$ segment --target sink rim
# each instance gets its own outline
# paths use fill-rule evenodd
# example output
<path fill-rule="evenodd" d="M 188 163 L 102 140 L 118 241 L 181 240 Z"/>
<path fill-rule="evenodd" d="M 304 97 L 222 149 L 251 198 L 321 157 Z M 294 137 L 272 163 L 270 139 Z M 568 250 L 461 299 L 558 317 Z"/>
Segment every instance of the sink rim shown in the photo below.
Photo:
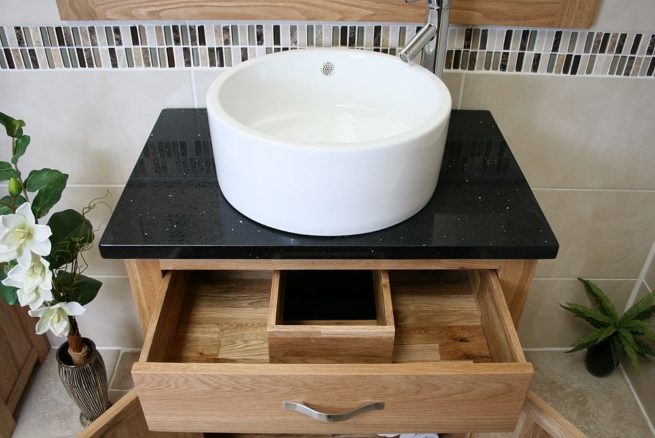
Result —
<path fill-rule="evenodd" d="M 223 120 L 249 138 L 265 141 L 278 147 L 303 150 L 350 151 L 354 149 L 361 149 L 395 147 L 420 137 L 448 119 L 452 109 L 452 99 L 449 89 L 441 79 L 418 64 L 407 64 L 398 57 L 378 52 L 357 50 L 348 48 L 311 48 L 285 51 L 257 57 L 241 63 L 218 76 L 211 84 L 206 95 L 206 104 L 209 114 Z M 232 77 L 244 70 L 269 61 L 274 58 L 293 57 L 307 51 L 316 52 L 330 52 L 348 56 L 380 58 L 387 62 L 400 64 L 405 68 L 413 69 L 428 80 L 433 82 L 440 90 L 446 99 L 442 105 L 436 107 L 434 113 L 421 123 L 403 132 L 390 136 L 368 140 L 362 140 L 350 142 L 302 142 L 285 140 L 250 127 L 231 116 L 223 107 L 217 97 L 223 84 Z"/>

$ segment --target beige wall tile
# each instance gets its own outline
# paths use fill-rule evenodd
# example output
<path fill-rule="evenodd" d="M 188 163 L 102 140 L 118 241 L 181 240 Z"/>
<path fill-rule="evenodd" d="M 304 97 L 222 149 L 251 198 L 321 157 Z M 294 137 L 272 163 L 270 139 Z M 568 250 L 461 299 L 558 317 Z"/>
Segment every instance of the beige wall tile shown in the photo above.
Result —
<path fill-rule="evenodd" d="M 78 318 L 80 331 L 83 336 L 93 339 L 98 347 L 105 347 L 140 348 L 143 344 L 143 337 L 133 301 L 129 282 L 126 277 L 95 277 L 104 283 L 103 284 L 96 298 L 88 304 L 86 312 Z M 63 338 L 57 338 L 49 334 L 51 345 L 58 345 L 63 342 Z"/>
<path fill-rule="evenodd" d="M 638 278 L 655 234 L 655 221 L 652 216 L 655 211 L 655 192 L 637 191 L 541 190 L 536 190 L 535 195 L 556 235 L 560 244 L 559 256 L 554 260 L 543 260 L 538 263 L 536 277 L 634 278 Z"/>
<path fill-rule="evenodd" d="M 592 29 L 608 31 L 633 31 L 637 32 L 641 31 L 652 32 L 655 21 L 655 3 L 651 0 L 601 0 L 600 7 Z"/>
<path fill-rule="evenodd" d="M 0 3 L 0 25 L 7 24 L 14 25 L 19 24 L 23 25 L 38 24 L 53 24 L 60 23 L 56 1 L 50 0 L 32 0 L 28 1 L 20 0 L 2 0 Z"/>
<path fill-rule="evenodd" d="M 595 305 L 586 292 L 583 284 L 576 279 L 549 280 L 545 279 L 535 279 L 532 283 L 524 311 L 519 326 L 519 337 L 524 348 L 563 348 L 570 347 L 577 339 L 590 331 L 591 326 L 577 318 L 573 317 L 569 312 L 561 308 L 559 304 L 576 303 L 590 306 Z M 629 297 L 634 284 L 634 280 L 595 280 L 591 280 L 604 290 L 613 301 L 619 312 L 622 312 Z"/>
<path fill-rule="evenodd" d="M 624 364 L 625 369 L 631 382 L 651 421 L 655 423 L 655 361 L 642 361 L 640 363 L 640 369 L 636 370 L 628 363 Z M 646 295 L 649 291 L 646 285 L 642 285 L 637 296 L 637 300 Z"/>
<path fill-rule="evenodd" d="M 5 72 L 0 81 L 0 94 L 3 98 L 2 112 L 27 121 L 25 132 L 33 138 L 27 154 L 21 159 L 21 169 L 52 167 L 70 174 L 69 184 L 125 184 L 140 152 L 161 110 L 173 107 L 191 107 L 193 102 L 190 73 L 186 71 L 78 71 L 45 71 Z M 8 160 L 8 140 L 3 134 L 0 138 L 0 160 Z"/>
<path fill-rule="evenodd" d="M 536 75 L 489 74 L 466 74 L 462 108 L 491 110 L 531 185 L 540 188 L 600 188 L 623 189 L 655 189 L 655 174 L 652 170 L 652 164 L 655 160 L 655 150 L 652 146 L 652 102 L 655 98 L 655 89 L 648 80 L 615 78 L 588 78 Z"/>
<path fill-rule="evenodd" d="M 223 73 L 227 71 L 227 69 L 201 69 L 197 70 L 193 70 L 191 73 L 193 77 L 194 89 L 194 107 L 199 108 L 206 108 L 206 97 L 208 89 L 214 80 Z"/>
<path fill-rule="evenodd" d="M 647 284 L 651 289 L 655 289 L 655 256 L 651 261 L 650 265 L 646 274 L 645 280 Z"/>

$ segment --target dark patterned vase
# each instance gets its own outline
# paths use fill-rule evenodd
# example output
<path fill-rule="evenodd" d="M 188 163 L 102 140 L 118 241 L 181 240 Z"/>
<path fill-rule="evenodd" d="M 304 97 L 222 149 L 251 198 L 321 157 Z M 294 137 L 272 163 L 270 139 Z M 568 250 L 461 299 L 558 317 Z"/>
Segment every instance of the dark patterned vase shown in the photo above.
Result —
<path fill-rule="evenodd" d="M 108 386 L 105 366 L 102 358 L 95 346 L 94 342 L 87 338 L 82 338 L 88 349 L 88 361 L 82 366 L 74 366 L 68 351 L 68 342 L 64 342 L 58 349 L 56 356 L 58 363 L 60 378 L 69 395 L 81 410 L 79 417 L 81 424 L 85 427 L 104 413 L 108 406 Z"/>

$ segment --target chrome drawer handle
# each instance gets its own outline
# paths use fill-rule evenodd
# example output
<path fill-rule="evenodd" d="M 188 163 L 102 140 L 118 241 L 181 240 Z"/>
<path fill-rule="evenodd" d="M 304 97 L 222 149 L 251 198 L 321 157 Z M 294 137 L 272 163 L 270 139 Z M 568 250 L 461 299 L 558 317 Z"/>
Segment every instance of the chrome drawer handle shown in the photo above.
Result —
<path fill-rule="evenodd" d="M 351 411 L 338 414 L 334 414 L 324 413 L 311 408 L 304 403 L 300 402 L 283 401 L 283 410 L 288 411 L 295 411 L 322 422 L 341 422 L 370 411 L 379 410 L 383 410 L 385 405 L 384 402 L 376 402 L 364 403 Z"/>

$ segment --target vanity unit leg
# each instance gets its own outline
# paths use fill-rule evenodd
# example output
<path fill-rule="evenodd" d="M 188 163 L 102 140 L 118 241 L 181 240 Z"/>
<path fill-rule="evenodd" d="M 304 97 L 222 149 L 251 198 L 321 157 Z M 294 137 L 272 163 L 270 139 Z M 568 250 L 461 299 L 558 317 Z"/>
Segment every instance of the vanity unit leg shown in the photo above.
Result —
<path fill-rule="evenodd" d="M 132 260 L 125 260 L 125 264 L 129 279 L 143 334 L 147 332 L 149 322 L 152 314 L 159 300 L 159 293 L 162 280 L 162 272 L 160 267 L 159 260 L 150 260 L 146 259 L 138 260 L 130 259 Z"/>
<path fill-rule="evenodd" d="M 498 270 L 498 275 L 503 292 L 515 326 L 517 326 L 527 299 L 529 289 L 536 266 L 537 260 L 504 260 Z"/>

